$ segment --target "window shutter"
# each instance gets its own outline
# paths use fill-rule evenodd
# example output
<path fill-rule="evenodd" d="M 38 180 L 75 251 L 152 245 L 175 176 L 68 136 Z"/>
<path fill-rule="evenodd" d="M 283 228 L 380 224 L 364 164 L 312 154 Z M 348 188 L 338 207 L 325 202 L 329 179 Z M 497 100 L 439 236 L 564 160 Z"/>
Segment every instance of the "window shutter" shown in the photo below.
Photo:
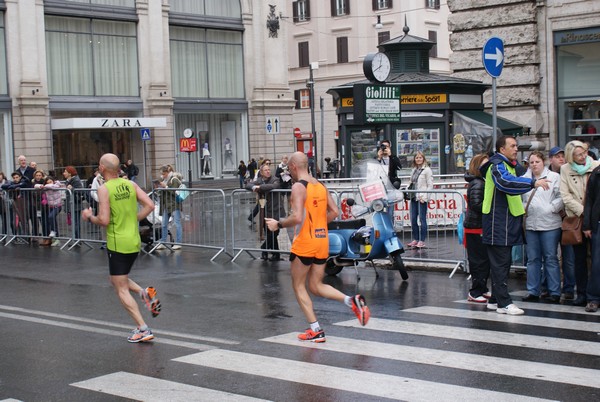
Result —
<path fill-rule="evenodd" d="M 372 0 L 372 9 L 373 11 L 377 11 L 378 9 L 378 1 L 376 0 Z"/>
<path fill-rule="evenodd" d="M 433 42 L 434 42 L 434 46 L 430 49 L 429 56 L 433 58 L 437 58 L 437 32 L 435 31 L 428 31 L 428 39 Z"/>
<path fill-rule="evenodd" d="M 350 15 L 350 0 L 344 0 L 345 8 L 346 15 Z"/>
<path fill-rule="evenodd" d="M 300 109 L 300 90 L 295 90 L 294 92 L 294 96 L 296 103 L 295 107 L 296 109 Z"/>
<path fill-rule="evenodd" d="M 311 13 L 310 12 L 310 0 L 305 0 L 306 14 L 306 19 L 307 21 L 310 20 Z"/>
<path fill-rule="evenodd" d="M 293 22 L 296 23 L 299 21 L 298 12 L 298 1 L 294 1 L 293 3 L 292 1 L 293 18 Z"/>
<path fill-rule="evenodd" d="M 388 8 L 391 9 L 393 8 L 393 0 L 388 0 Z"/>
<path fill-rule="evenodd" d="M 336 8 L 336 0 L 330 0 L 331 16 L 335 16 L 337 15 Z"/>
<path fill-rule="evenodd" d="M 346 37 L 339 37 L 335 40 L 337 41 L 337 62 L 340 63 L 347 63 L 348 61 L 348 38 Z"/>

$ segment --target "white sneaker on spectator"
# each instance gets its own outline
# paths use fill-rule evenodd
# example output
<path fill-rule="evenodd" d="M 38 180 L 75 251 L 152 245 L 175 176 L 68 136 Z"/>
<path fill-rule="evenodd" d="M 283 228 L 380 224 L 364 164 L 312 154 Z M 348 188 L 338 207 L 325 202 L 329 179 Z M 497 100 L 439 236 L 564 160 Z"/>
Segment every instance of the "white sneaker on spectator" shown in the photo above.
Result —
<path fill-rule="evenodd" d="M 498 308 L 498 307 L 497 303 L 489 303 L 488 301 L 487 305 L 487 309 L 492 310 L 497 310 Z"/>
<path fill-rule="evenodd" d="M 487 299 L 483 296 L 473 297 L 469 292 L 467 300 L 471 302 L 480 303 L 487 303 Z"/>
<path fill-rule="evenodd" d="M 52 230 L 49 235 L 50 238 L 52 238 L 56 237 L 56 232 L 53 230 Z"/>
<path fill-rule="evenodd" d="M 523 315 L 525 311 L 519 308 L 514 304 L 509 304 L 509 305 L 503 308 L 498 308 L 496 311 L 501 314 L 514 315 Z"/>
<path fill-rule="evenodd" d="M 167 249 L 165 248 L 167 247 L 162 244 L 161 244 L 155 249 L 158 250 L 162 250 Z"/>
<path fill-rule="evenodd" d="M 173 250 L 179 250 L 183 247 L 180 245 L 176 245 L 178 244 L 174 245 L 170 248 Z"/>

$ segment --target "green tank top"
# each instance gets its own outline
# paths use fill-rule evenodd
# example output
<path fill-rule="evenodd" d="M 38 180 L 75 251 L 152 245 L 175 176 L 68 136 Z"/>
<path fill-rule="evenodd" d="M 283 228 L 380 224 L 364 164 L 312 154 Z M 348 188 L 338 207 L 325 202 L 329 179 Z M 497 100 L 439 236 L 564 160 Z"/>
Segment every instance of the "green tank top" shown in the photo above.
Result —
<path fill-rule="evenodd" d="M 107 241 L 107 250 L 125 254 L 135 253 L 139 252 L 141 243 L 139 232 L 139 225 L 137 217 L 138 207 L 135 189 L 131 181 L 121 178 L 108 180 L 105 184 L 109 194 L 110 208 L 110 221 L 106 229 Z"/>

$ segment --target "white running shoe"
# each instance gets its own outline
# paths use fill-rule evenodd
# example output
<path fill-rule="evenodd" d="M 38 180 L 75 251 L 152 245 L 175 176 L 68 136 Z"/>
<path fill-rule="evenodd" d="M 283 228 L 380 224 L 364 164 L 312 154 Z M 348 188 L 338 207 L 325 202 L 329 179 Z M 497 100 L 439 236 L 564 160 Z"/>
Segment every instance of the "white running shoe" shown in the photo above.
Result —
<path fill-rule="evenodd" d="M 498 307 L 497 303 L 489 303 L 488 301 L 487 305 L 487 309 L 492 310 L 497 310 L 498 308 Z"/>
<path fill-rule="evenodd" d="M 509 304 L 509 305 L 503 308 L 499 308 L 495 311 L 500 314 L 515 315 L 523 315 L 525 311 L 519 308 L 514 304 Z"/>
<path fill-rule="evenodd" d="M 56 232 L 53 230 L 52 230 L 49 235 L 50 238 L 52 238 L 56 237 Z"/>
<path fill-rule="evenodd" d="M 487 299 L 483 296 L 473 297 L 469 292 L 467 300 L 470 302 L 481 303 L 487 303 Z"/>

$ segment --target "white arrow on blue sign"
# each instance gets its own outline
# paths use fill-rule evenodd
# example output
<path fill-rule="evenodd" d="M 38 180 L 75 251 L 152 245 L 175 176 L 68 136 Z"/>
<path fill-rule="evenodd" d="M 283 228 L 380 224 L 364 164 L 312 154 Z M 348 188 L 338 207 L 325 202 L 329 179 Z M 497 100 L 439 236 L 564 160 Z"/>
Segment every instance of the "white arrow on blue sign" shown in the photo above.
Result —
<path fill-rule="evenodd" d="M 496 37 L 491 37 L 485 44 L 483 48 L 483 64 L 488 74 L 493 77 L 496 78 L 500 76 L 503 68 L 504 56 L 504 46 L 503 42 L 500 38 Z"/>

